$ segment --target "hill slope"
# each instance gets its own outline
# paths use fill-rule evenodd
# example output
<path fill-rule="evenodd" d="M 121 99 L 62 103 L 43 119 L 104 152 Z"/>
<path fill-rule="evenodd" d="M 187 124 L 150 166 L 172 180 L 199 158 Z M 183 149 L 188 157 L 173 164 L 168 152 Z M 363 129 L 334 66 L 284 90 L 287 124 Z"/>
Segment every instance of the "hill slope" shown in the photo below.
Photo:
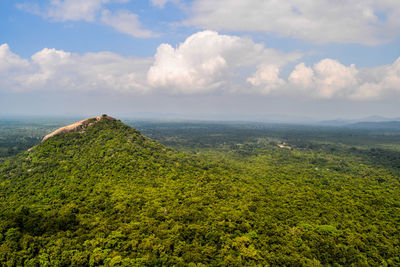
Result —
<path fill-rule="evenodd" d="M 118 266 L 193 265 L 197 264 L 230 266 L 241 265 L 320 265 L 337 264 L 374 265 L 399 263 L 399 215 L 400 207 L 398 179 L 385 172 L 329 156 L 329 160 L 296 151 L 273 149 L 260 152 L 254 156 L 243 157 L 238 162 L 227 159 L 217 160 L 179 153 L 149 139 L 136 130 L 116 120 L 102 118 L 85 124 L 76 131 L 63 132 L 53 136 L 30 150 L 0 164 L 0 262 L 12 266 Z M 314 163 L 327 165 L 324 169 L 316 170 Z"/>
<path fill-rule="evenodd" d="M 192 233 L 209 224 L 208 217 L 215 212 L 210 208 L 227 205 L 222 198 L 232 181 L 229 173 L 218 166 L 179 154 L 143 136 L 137 131 L 121 122 L 103 118 L 92 124 L 88 124 L 78 131 L 65 132 L 55 135 L 24 153 L 3 163 L 0 167 L 0 214 L 1 218 L 0 229 L 2 244 L 0 248 L 0 262 L 11 262 L 17 265 L 46 262 L 52 266 L 59 265 L 67 266 L 72 265 L 80 266 L 88 264 L 95 265 L 118 262 L 124 258 L 127 265 L 136 264 L 174 264 L 184 261 L 198 261 L 187 254 L 194 248 L 183 246 L 182 242 L 195 238 Z M 216 253 L 216 248 L 199 244 L 199 248 L 209 250 L 208 260 Z M 193 223 L 201 222 L 201 226 Z"/>

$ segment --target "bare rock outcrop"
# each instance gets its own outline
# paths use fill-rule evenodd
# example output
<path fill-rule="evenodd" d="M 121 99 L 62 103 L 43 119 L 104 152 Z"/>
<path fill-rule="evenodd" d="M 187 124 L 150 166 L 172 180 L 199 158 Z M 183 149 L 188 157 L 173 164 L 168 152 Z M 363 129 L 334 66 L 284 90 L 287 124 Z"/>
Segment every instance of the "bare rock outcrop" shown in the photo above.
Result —
<path fill-rule="evenodd" d="M 104 119 L 115 121 L 116 119 L 107 115 L 101 115 L 103 116 L 99 116 L 90 118 L 77 122 L 73 123 L 73 124 L 62 127 L 47 135 L 42 139 L 42 142 L 54 136 L 62 133 L 66 133 L 76 131 L 81 129 L 91 124 L 101 120 Z"/>

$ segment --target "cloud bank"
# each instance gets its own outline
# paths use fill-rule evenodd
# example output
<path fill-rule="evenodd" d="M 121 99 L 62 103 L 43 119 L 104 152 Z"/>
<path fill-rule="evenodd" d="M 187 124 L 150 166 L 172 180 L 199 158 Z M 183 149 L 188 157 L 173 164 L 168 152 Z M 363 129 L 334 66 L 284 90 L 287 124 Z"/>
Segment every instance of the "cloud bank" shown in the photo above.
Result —
<path fill-rule="evenodd" d="M 174 4 L 186 14 L 186 19 L 177 23 L 186 26 L 194 26 L 201 29 L 209 30 L 239 32 L 254 32 L 275 34 L 279 36 L 300 39 L 319 44 L 328 43 L 354 43 L 368 45 L 378 45 L 394 39 L 400 36 L 400 1 L 388 0 L 361 0 L 343 1 L 321 0 L 317 1 L 303 0 L 288 0 L 284 1 L 268 0 L 195 0 L 187 2 L 178 0 L 148 0 L 152 6 L 161 9 L 169 2 Z M 15 5 L 20 9 L 57 22 L 75 21 L 102 22 L 122 33 L 141 38 L 155 37 L 154 33 L 142 28 L 137 15 L 126 8 L 116 12 L 109 11 L 111 4 L 131 2 L 129 0 L 45 0 L 41 4 L 29 2 L 22 3 Z"/>
<path fill-rule="evenodd" d="M 354 65 L 346 66 L 336 60 L 326 58 L 309 67 L 304 63 L 298 63 L 286 77 L 281 77 L 281 69 L 290 67 L 289 63 L 297 62 L 302 56 L 298 53 L 286 53 L 268 48 L 247 38 L 221 34 L 211 31 L 201 31 L 190 36 L 175 48 L 168 44 L 160 44 L 153 58 L 131 58 L 108 52 L 89 53 L 81 55 L 60 50 L 45 48 L 26 59 L 12 52 L 7 44 L 0 45 L 0 79 L 4 82 L 0 83 L 0 90 L 10 92 L 71 90 L 82 91 L 106 91 L 119 93 L 144 94 L 151 92 L 167 94 L 236 94 L 305 96 L 310 98 L 364 100 L 378 99 L 400 94 L 400 57 L 393 64 L 368 68 L 358 68 Z"/>
<path fill-rule="evenodd" d="M 75 54 L 59 50 L 46 48 L 38 52 L 31 56 L 30 60 L 21 59 L 19 56 L 11 52 L 7 44 L 0 45 L 0 79 L 6 82 L 0 84 L 0 90 L 21 92 L 37 90 L 42 91 L 51 91 L 62 90 L 69 91 L 73 90 L 78 91 L 98 91 L 102 90 L 137 93 L 143 93 L 148 89 L 147 85 L 143 84 L 145 77 L 141 70 L 148 68 L 151 63 L 151 59 L 141 59 L 127 58 L 110 52 L 90 53 L 82 55 Z"/>
<path fill-rule="evenodd" d="M 161 44 L 158 48 L 153 66 L 149 70 L 147 77 L 149 85 L 153 87 L 162 87 L 176 92 L 189 93 L 208 92 L 220 88 L 224 88 L 229 89 L 230 82 L 235 74 L 235 70 L 241 67 L 246 67 L 257 66 L 265 62 L 279 66 L 285 65 L 286 63 L 297 60 L 302 56 L 298 53 L 283 53 L 273 49 L 265 48 L 263 44 L 254 43 L 251 39 L 234 36 L 222 35 L 212 31 L 203 31 L 192 35 L 189 37 L 175 49 L 170 44 Z"/>
<path fill-rule="evenodd" d="M 335 60 L 331 59 L 324 59 L 315 64 L 311 67 L 308 67 L 303 63 L 297 65 L 288 78 L 289 82 L 289 87 L 283 89 L 293 93 L 299 93 L 316 98 L 326 98 L 324 99 L 338 98 L 358 100 L 368 100 L 382 98 L 394 94 L 400 93 L 400 57 L 393 64 L 371 68 L 357 69 L 354 65 L 346 66 Z"/>
<path fill-rule="evenodd" d="M 194 0 L 189 10 L 189 15 L 184 24 L 206 29 L 232 31 L 264 32 L 306 40 L 315 43 L 359 43 L 369 45 L 375 45 L 389 40 L 399 36 L 400 28 L 400 1 L 384 0 L 361 0 L 343 1 L 321 0 L 316 1 L 302 0 L 288 0 L 284 1 L 268 0 L 222 0 L 218 1 L 210 0 Z"/>
<path fill-rule="evenodd" d="M 161 9 L 169 2 L 175 4 L 186 15 L 186 19 L 176 23 L 186 26 L 193 26 L 206 30 L 241 32 L 253 32 L 274 34 L 279 36 L 300 39 L 319 44 L 330 43 L 354 43 L 368 45 L 378 45 L 394 39 L 400 36 L 400 1 L 388 0 L 361 0 L 343 1 L 321 0 L 317 1 L 303 0 L 288 0 L 284 1 L 268 0 L 195 0 L 187 2 L 178 0 L 149 0 L 151 6 Z M 125 8 L 119 11 L 110 11 L 111 4 L 131 2 L 129 0 L 45 0 L 41 4 L 29 2 L 22 3 L 15 5 L 20 9 L 57 22 L 75 21 L 102 22 L 122 33 L 136 37 L 145 38 L 157 36 L 150 31 L 142 28 L 138 15 Z"/>

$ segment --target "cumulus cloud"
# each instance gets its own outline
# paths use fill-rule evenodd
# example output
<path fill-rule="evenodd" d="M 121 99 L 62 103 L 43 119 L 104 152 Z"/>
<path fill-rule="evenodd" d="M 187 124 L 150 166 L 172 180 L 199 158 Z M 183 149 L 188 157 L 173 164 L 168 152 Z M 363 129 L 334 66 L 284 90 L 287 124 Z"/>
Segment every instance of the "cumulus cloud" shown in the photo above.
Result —
<path fill-rule="evenodd" d="M 381 98 L 391 93 L 396 93 L 400 92 L 400 57 L 393 64 L 385 66 L 381 66 L 374 68 L 357 69 L 354 65 L 346 66 L 335 60 L 331 59 L 325 59 L 315 64 L 312 68 L 307 66 L 303 63 L 297 65 L 288 78 L 290 86 L 289 90 L 292 92 L 302 93 L 317 98 L 344 98 L 358 100 L 364 100 Z"/>
<path fill-rule="evenodd" d="M 255 75 L 249 82 L 263 84 L 257 91 L 264 91 L 271 86 L 275 87 L 283 83 L 278 77 L 279 68 L 300 58 L 302 54 L 296 53 L 285 53 L 272 49 L 266 48 L 263 44 L 255 43 L 250 39 L 236 36 L 222 35 L 212 31 L 204 31 L 193 34 L 175 48 L 168 44 L 160 44 L 153 59 L 133 59 L 106 52 L 80 55 L 60 50 L 46 48 L 33 55 L 30 60 L 22 59 L 10 51 L 7 45 L 3 45 L 3 62 L 18 62 L 18 72 L 7 80 L 14 80 L 14 86 L 8 86 L 9 89 L 24 90 L 45 90 L 51 88 L 65 90 L 93 90 L 104 89 L 136 92 L 137 91 L 160 90 L 166 93 L 181 93 L 186 94 L 199 93 L 245 91 L 250 88 L 246 83 L 247 72 L 258 69 Z M 0 67 L 6 65 L 6 63 L 0 63 Z M 12 64 L 7 63 L 8 69 Z"/>
<path fill-rule="evenodd" d="M 192 35 L 188 38 L 176 48 L 168 44 L 163 44 L 158 47 L 155 57 L 155 62 L 148 72 L 147 79 L 149 84 L 154 87 L 165 87 L 177 92 L 192 93 L 208 92 L 224 85 L 226 87 L 235 71 L 238 67 L 250 67 L 257 66 L 265 62 L 279 66 L 283 65 L 300 57 L 298 53 L 287 54 L 271 49 L 267 49 L 261 44 L 254 43 L 251 39 L 234 36 L 222 35 L 212 31 L 203 31 Z"/>
<path fill-rule="evenodd" d="M 324 59 L 317 63 L 311 68 L 307 67 L 302 63 L 296 66 L 294 70 L 289 77 L 289 81 L 296 86 L 307 90 L 309 94 L 315 97 L 325 98 L 344 97 L 351 95 L 352 90 L 359 86 L 358 71 L 354 65 L 346 66 L 335 60 L 331 59 Z"/>
<path fill-rule="evenodd" d="M 0 45 L 0 73 L 3 73 L 27 67 L 29 64 L 27 60 L 21 58 L 17 55 L 11 52 L 9 47 L 8 44 L 4 44 Z"/>
<path fill-rule="evenodd" d="M 137 59 L 124 57 L 110 52 L 89 53 L 82 55 L 75 54 L 59 50 L 46 48 L 32 55 L 30 60 L 21 59 L 16 55 L 10 52 L 7 45 L 2 45 L 0 48 L 0 77 L 8 83 L 2 83 L 0 90 L 28 91 L 31 90 L 67 90 L 90 91 L 98 91 L 102 90 L 126 92 L 144 92 L 148 90 L 148 86 L 142 81 L 145 81 L 145 71 L 151 63 L 151 59 Z"/>
<path fill-rule="evenodd" d="M 398 58 L 393 64 L 387 67 L 386 74 L 383 79 L 382 83 L 385 88 L 393 88 L 397 87 L 397 89 L 400 89 L 400 58 Z"/>
<path fill-rule="evenodd" d="M 122 10 L 118 11 L 114 14 L 108 10 L 103 10 L 101 18 L 102 22 L 114 28 L 118 31 L 132 36 L 142 38 L 155 37 L 156 35 L 150 31 L 142 28 L 137 15 L 126 10 Z"/>
<path fill-rule="evenodd" d="M 279 77 L 279 71 L 280 73 L 279 67 L 278 67 L 274 65 L 260 65 L 254 75 L 251 77 L 247 78 L 247 81 L 254 86 L 260 88 L 260 92 L 265 94 L 269 93 L 275 89 L 279 88 L 286 84 L 284 80 Z"/>
<path fill-rule="evenodd" d="M 393 64 L 374 68 L 367 69 L 363 70 L 362 76 L 366 82 L 360 85 L 353 93 L 350 97 L 354 99 L 374 99 L 385 96 L 390 95 L 394 93 L 400 93 L 400 58 L 398 58 Z"/>
<path fill-rule="evenodd" d="M 290 82 L 299 86 L 303 88 L 309 88 L 313 87 L 313 81 L 314 73 L 313 69 L 308 67 L 303 63 L 299 63 L 301 64 L 298 64 L 290 75 L 289 78 L 289 82 Z"/>
<path fill-rule="evenodd" d="M 17 55 L 11 52 L 10 47 L 6 44 L 2 44 L 0 47 L 0 79 L 1 81 L 0 86 L 0 90 L 4 90 L 15 89 L 18 85 L 15 79 L 16 77 L 20 77 L 29 66 L 29 62 L 26 60 L 21 58 Z"/>
<path fill-rule="evenodd" d="M 347 95 L 349 91 L 353 88 L 358 85 L 357 75 L 358 71 L 353 64 L 347 67 L 335 60 L 329 59 L 325 59 L 314 65 L 315 77 L 314 81 L 318 90 L 317 91 L 318 95 L 323 98 L 331 98 L 337 96 Z"/>
<path fill-rule="evenodd" d="M 398 36 L 400 25 L 398 18 L 400 14 L 400 1 L 384 0 L 363 0 L 341 1 L 322 0 L 318 1 L 298 0 L 277 1 L 273 0 L 222 0 L 218 1 L 210 0 L 195 0 L 191 6 L 189 18 L 185 21 L 185 25 L 192 25 L 202 28 L 216 30 L 242 31 L 275 33 L 281 36 L 287 36 L 304 39 L 316 43 L 327 43 L 331 42 L 342 43 L 358 43 L 372 45 L 381 43 Z"/>
<path fill-rule="evenodd" d="M 240 93 L 259 94 L 305 95 L 309 97 L 329 99 L 336 98 L 342 99 L 365 100 L 392 97 L 400 94 L 400 57 L 392 64 L 370 68 L 357 68 L 352 64 L 347 66 L 333 59 L 324 59 L 310 66 L 300 62 L 287 77 L 280 77 L 281 68 L 288 68 L 288 63 L 298 60 L 299 54 L 287 54 L 270 49 L 247 38 L 219 34 L 212 31 L 203 31 L 190 36 L 175 48 L 168 44 L 160 44 L 154 58 L 131 58 L 108 52 L 88 53 L 81 55 L 61 50 L 45 48 L 26 59 L 12 52 L 7 44 L 0 45 L 0 91 L 30 91 L 34 90 L 47 91 L 52 90 L 105 91 L 136 93 L 159 92 L 177 94 L 208 94 L 216 92 L 230 94 Z"/>

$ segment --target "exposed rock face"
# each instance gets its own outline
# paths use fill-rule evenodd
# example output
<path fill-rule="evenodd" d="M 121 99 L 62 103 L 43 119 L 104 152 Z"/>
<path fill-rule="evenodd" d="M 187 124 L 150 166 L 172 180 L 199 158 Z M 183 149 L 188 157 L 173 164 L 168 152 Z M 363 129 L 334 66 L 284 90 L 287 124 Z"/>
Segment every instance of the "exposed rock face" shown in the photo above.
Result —
<path fill-rule="evenodd" d="M 54 136 L 62 133 L 66 133 L 76 131 L 85 127 L 91 124 L 101 120 L 103 119 L 114 120 L 112 121 L 116 120 L 116 119 L 107 115 L 101 115 L 103 116 L 99 116 L 86 119 L 60 128 L 53 132 L 45 136 L 42 140 L 42 142 Z"/>

